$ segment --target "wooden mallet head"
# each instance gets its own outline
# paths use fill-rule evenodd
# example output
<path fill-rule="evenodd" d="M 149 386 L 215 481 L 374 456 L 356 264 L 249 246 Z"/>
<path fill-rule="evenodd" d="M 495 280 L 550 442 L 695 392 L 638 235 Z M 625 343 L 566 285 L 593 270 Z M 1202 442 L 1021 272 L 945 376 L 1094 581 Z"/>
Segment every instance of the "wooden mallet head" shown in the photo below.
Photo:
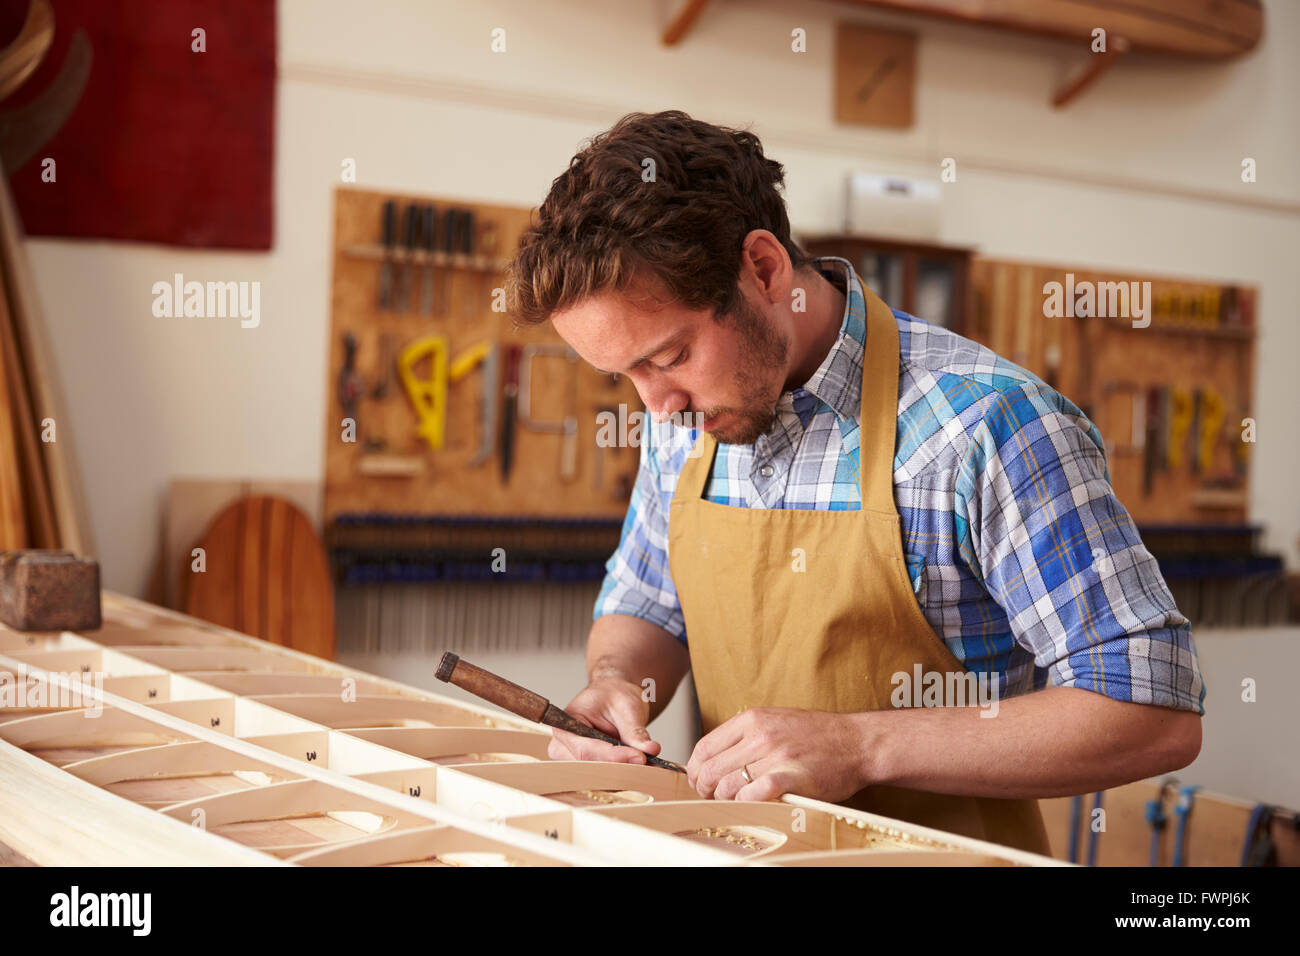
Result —
<path fill-rule="evenodd" d="M 98 563 L 91 559 L 76 557 L 70 551 L 34 549 L 18 551 L 0 551 L 0 622 L 21 631 L 95 630 L 101 627 L 100 574 Z"/>

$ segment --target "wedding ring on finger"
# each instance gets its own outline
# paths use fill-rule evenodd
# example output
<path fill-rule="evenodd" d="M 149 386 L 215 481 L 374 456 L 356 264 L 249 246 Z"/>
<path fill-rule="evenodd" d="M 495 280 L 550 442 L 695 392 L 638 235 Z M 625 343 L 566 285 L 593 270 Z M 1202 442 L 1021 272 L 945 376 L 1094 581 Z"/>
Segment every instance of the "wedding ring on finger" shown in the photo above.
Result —
<path fill-rule="evenodd" d="M 741 775 L 747 783 L 753 783 L 753 779 L 750 774 L 748 770 L 747 764 L 742 765 Z"/>

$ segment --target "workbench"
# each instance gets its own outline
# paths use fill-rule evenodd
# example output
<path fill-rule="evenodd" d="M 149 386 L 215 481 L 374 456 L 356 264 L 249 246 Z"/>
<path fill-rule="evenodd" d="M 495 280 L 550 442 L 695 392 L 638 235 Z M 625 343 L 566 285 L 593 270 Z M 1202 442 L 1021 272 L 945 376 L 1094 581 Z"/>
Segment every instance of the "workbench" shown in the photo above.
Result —
<path fill-rule="evenodd" d="M 103 593 L 103 626 L 93 631 L 27 633 L 0 626 L 0 842 L 22 861 L 43 865 L 680 865 L 1060 865 L 1056 860 L 792 795 L 771 802 L 701 801 L 681 774 L 651 766 L 547 759 L 548 729 L 500 711 L 373 676 L 108 591 Z"/>

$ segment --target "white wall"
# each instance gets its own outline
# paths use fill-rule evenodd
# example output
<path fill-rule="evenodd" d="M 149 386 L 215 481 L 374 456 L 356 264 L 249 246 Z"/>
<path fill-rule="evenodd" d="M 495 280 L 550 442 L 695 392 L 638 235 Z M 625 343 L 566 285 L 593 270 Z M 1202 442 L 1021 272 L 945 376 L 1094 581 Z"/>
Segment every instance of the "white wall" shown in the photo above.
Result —
<path fill-rule="evenodd" d="M 579 3 L 282 0 L 274 249 L 269 255 L 198 252 L 146 245 L 39 239 L 28 243 L 68 401 L 67 417 L 86 485 L 94 533 L 108 586 L 141 594 L 154 554 L 161 495 L 170 475 L 319 478 L 322 470 L 332 192 L 344 157 L 356 158 L 363 187 L 428 192 L 525 205 L 536 203 L 581 141 L 629 110 L 677 107 L 714 122 L 753 126 L 789 172 L 788 198 L 795 227 L 808 233 L 837 228 L 844 172 L 864 168 L 933 174 L 940 157 L 958 160 L 958 183 L 946 187 L 945 237 L 993 255 L 1257 283 L 1261 287 L 1258 385 L 1259 440 L 1252 494 L 1253 517 L 1270 525 L 1266 544 L 1299 560 L 1300 504 L 1289 479 L 1300 462 L 1300 380 L 1290 368 L 1300 349 L 1300 279 L 1293 264 L 1300 241 L 1300 114 L 1294 109 L 1300 64 L 1290 53 L 1300 35 L 1300 11 L 1294 3 L 1269 3 L 1265 41 L 1251 57 L 1216 65 L 1140 57 L 1119 65 L 1065 112 L 1047 107 L 1048 92 L 1084 57 L 1061 43 L 820 3 L 712 4 L 680 48 L 664 50 L 655 38 L 674 2 Z M 839 128 L 830 120 L 832 25 L 849 18 L 921 30 L 917 127 L 903 134 Z M 178 271 L 198 279 L 260 280 L 263 321 L 255 330 L 222 320 L 155 319 L 150 311 L 152 283 Z M 1245 154 L 1259 161 L 1259 183 L 1241 185 L 1238 165 Z M 789 34 L 795 26 L 808 30 L 809 52 L 790 53 Z M 507 53 L 489 53 L 489 31 L 506 28 Z"/>
<path fill-rule="evenodd" d="M 275 248 L 269 255 L 194 252 L 151 246 L 41 239 L 28 242 L 69 406 L 61 436 L 74 436 L 107 586 L 141 594 L 155 553 L 163 490 L 172 475 L 320 479 L 323 460 L 331 199 L 344 157 L 356 158 L 361 186 L 527 205 L 536 204 L 581 142 L 628 111 L 679 108 L 716 123 L 752 126 L 788 171 L 792 221 L 804 233 L 838 229 L 843 176 L 855 168 L 934 175 L 943 156 L 958 160 L 958 183 L 945 187 L 944 239 L 995 255 L 1259 285 L 1258 435 L 1251 514 L 1270 528 L 1266 543 L 1299 564 L 1300 500 L 1293 487 L 1300 455 L 1297 301 L 1300 295 L 1299 61 L 1300 4 L 1267 1 L 1266 39 L 1253 55 L 1217 65 L 1132 56 L 1064 111 L 1049 109 L 1049 94 L 1086 56 L 1059 42 L 857 9 L 850 5 L 785 1 L 711 4 L 681 47 L 665 51 L 655 39 L 678 0 L 435 3 L 413 0 L 281 0 Z M 833 23 L 842 19 L 911 26 L 921 31 L 917 125 L 905 133 L 838 128 L 831 119 Z M 178 271 L 190 278 L 261 281 L 262 326 L 246 330 L 233 321 L 153 318 L 150 286 Z M 1259 182 L 1239 182 L 1243 156 L 1258 160 Z M 490 29 L 506 28 L 507 53 L 489 53 Z M 795 26 L 809 34 L 806 55 L 789 51 Z"/>
<path fill-rule="evenodd" d="M 1260 629 L 1224 629 L 1198 632 L 1194 637 L 1206 693 L 1201 756 L 1175 775 L 1184 784 L 1197 784 L 1212 792 L 1294 808 L 1300 807 L 1300 741 L 1295 737 L 1296 701 L 1288 679 L 1300 666 L 1300 627 Z M 1250 694 L 1246 693 L 1245 681 L 1251 681 Z"/>

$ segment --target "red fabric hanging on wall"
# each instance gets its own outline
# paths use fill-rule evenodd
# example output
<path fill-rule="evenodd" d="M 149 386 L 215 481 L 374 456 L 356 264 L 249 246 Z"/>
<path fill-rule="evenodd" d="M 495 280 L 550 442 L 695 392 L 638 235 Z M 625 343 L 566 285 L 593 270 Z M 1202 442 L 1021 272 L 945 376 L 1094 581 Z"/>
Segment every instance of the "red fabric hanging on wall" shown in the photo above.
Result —
<path fill-rule="evenodd" d="M 0 113 L 29 100 L 48 87 L 62 66 L 73 32 L 84 28 L 94 50 L 86 91 L 63 128 L 22 167 L 8 171 L 19 212 L 29 235 L 109 238 L 202 247 L 269 249 L 272 245 L 274 112 L 276 60 L 276 12 L 274 0 L 54 0 L 54 45 L 31 78 L 0 106 Z M 26 14 L 27 0 L 0 0 L 0 46 L 17 36 Z M 57 182 L 41 182 L 43 158 L 56 160 Z M 206 52 L 193 52 L 192 30 L 205 30 Z"/>

